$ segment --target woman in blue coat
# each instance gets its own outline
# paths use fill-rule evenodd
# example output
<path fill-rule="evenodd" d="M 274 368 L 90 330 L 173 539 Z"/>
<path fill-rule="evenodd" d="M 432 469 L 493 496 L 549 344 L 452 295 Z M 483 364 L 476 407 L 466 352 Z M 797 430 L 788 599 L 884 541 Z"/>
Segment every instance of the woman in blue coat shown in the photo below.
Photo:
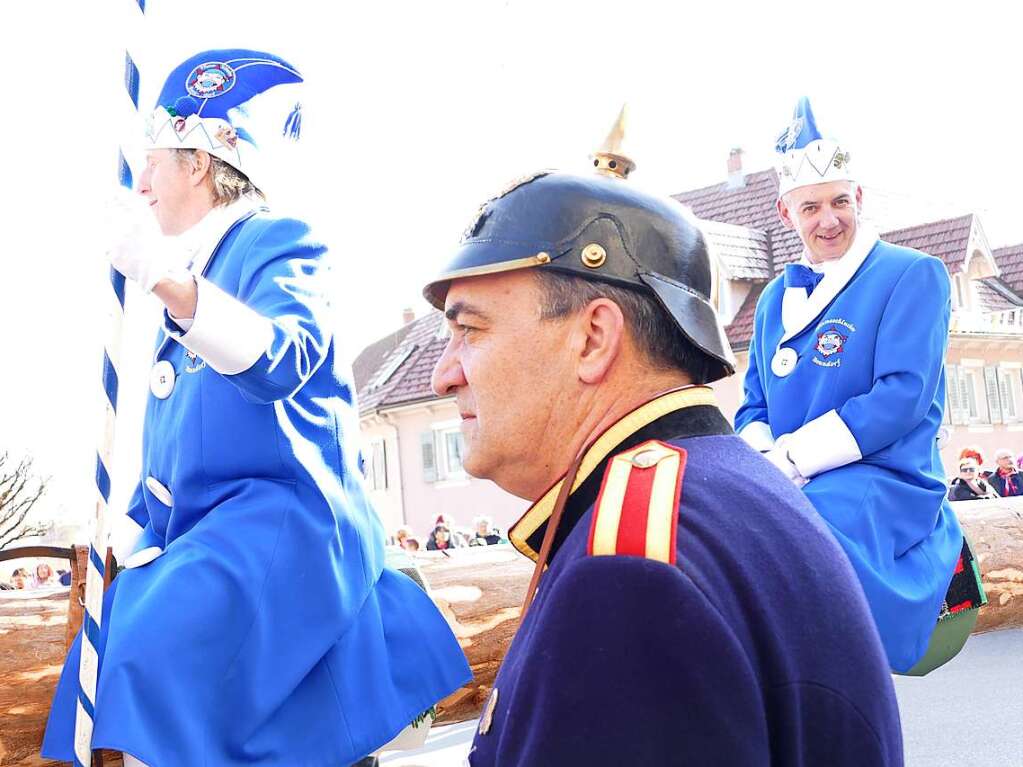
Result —
<path fill-rule="evenodd" d="M 803 259 L 769 284 L 758 302 L 745 382 L 745 398 L 735 420 L 736 429 L 802 488 L 845 550 L 860 579 L 893 670 L 905 673 L 924 656 L 963 545 L 962 532 L 945 498 L 944 474 L 935 440 L 942 418 L 945 389 L 943 366 L 950 317 L 949 278 L 941 260 L 884 242 L 858 220 L 863 192 L 849 174 L 848 157 L 835 142 L 821 139 L 804 99 L 790 128 L 780 139 L 781 163 L 779 213 L 784 221 L 799 232 L 804 245 Z"/>
<path fill-rule="evenodd" d="M 165 323 L 156 347 L 144 430 L 142 476 L 127 513 L 144 528 L 139 542 L 105 598 L 93 746 L 122 750 L 128 764 L 162 767 L 174 765 L 342 767 L 376 750 L 470 676 L 466 662 L 450 630 L 426 594 L 407 577 L 385 567 L 382 528 L 365 495 L 357 464 L 359 428 L 349 375 L 337 355 L 328 302 L 329 268 L 326 250 L 299 220 L 272 217 L 257 197 L 260 171 L 239 106 L 273 88 L 302 80 L 292 66 L 277 57 L 254 51 L 229 50 L 204 52 L 180 65 L 169 77 L 150 127 L 148 163 L 139 183 L 145 218 L 124 202 L 111 255 L 113 265 L 166 304 Z M 42 753 L 52 758 L 72 759 L 79 653 L 76 641 L 56 693 Z M 146 228 L 152 210 L 164 237 Z M 294 126 L 295 113 L 280 122 Z"/>

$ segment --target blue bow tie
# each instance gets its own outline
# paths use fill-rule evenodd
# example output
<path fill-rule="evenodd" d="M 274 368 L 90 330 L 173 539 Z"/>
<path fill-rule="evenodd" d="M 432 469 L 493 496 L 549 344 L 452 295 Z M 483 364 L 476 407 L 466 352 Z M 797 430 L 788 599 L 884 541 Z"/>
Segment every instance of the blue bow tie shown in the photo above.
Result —
<path fill-rule="evenodd" d="M 794 288 L 801 287 L 805 288 L 808 296 L 812 294 L 813 291 L 824 277 L 824 275 L 802 264 L 787 264 L 785 267 L 784 278 L 784 288 Z"/>

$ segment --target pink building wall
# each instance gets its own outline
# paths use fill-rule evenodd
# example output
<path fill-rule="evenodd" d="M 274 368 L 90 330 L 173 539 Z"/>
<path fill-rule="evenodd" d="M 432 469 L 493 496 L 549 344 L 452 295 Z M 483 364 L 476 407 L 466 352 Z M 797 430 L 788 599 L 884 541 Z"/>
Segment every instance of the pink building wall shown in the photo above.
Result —
<path fill-rule="evenodd" d="M 364 443 L 379 438 L 387 442 L 388 464 L 388 489 L 369 492 L 389 534 L 403 524 L 412 528 L 416 536 L 424 540 L 440 513 L 450 515 L 457 526 L 470 527 L 475 516 L 488 514 L 502 533 L 528 509 L 528 502 L 506 493 L 491 482 L 465 476 L 429 482 L 425 479 L 422 460 L 421 435 L 440 425 L 451 424 L 459 419 L 457 408 L 451 400 L 439 400 L 422 406 L 393 410 L 383 415 L 389 421 L 364 419 L 363 424 Z M 397 454 L 398 462 L 390 460 Z"/>

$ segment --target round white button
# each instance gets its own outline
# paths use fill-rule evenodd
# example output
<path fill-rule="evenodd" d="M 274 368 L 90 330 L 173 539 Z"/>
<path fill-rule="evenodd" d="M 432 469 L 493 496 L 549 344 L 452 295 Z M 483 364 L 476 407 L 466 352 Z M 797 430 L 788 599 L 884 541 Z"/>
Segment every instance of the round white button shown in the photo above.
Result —
<path fill-rule="evenodd" d="M 779 377 L 786 377 L 792 372 L 798 359 L 798 355 L 794 349 L 788 347 L 784 347 L 777 350 L 771 362 L 771 369 L 774 374 Z"/>
<path fill-rule="evenodd" d="M 173 366 L 169 361 L 161 360 L 154 365 L 151 371 L 150 378 L 150 388 L 153 395 L 159 399 L 165 399 L 170 396 L 175 384 L 175 371 Z"/>

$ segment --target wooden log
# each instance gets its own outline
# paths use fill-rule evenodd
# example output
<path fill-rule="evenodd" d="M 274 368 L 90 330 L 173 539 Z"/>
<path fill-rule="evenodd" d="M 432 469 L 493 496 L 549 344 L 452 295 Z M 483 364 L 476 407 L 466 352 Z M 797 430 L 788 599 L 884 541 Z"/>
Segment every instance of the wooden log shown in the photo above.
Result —
<path fill-rule="evenodd" d="M 47 760 L 39 756 L 43 733 L 53 694 L 64 661 L 68 602 L 68 589 L 47 589 L 36 591 L 0 591 L 0 767 L 57 767 L 66 763 Z M 105 767 L 119 767 L 122 763 L 120 757 L 111 753 L 104 760 Z"/>
<path fill-rule="evenodd" d="M 443 552 L 429 552 L 417 555 L 416 562 L 429 586 L 432 597 L 451 626 L 468 660 L 474 676 L 472 681 L 438 705 L 438 724 L 458 722 L 477 716 L 491 688 L 499 666 L 518 627 L 520 610 L 534 564 L 508 544 L 457 549 L 448 556 Z"/>
<path fill-rule="evenodd" d="M 519 611 L 532 570 L 532 563 L 508 545 L 453 550 L 450 557 L 441 552 L 418 553 L 415 560 L 428 583 L 434 599 L 452 627 L 473 670 L 474 680 L 439 705 L 439 724 L 452 723 L 477 717 L 519 624 Z M 66 589 L 58 592 L 0 592 L 0 767 L 56 767 L 57 763 L 40 759 L 38 753 L 53 691 L 64 661 L 68 614 L 69 594 Z M 962 526 L 973 543 L 989 602 L 981 609 L 975 633 L 1006 628 L 1023 628 L 1023 498 L 953 503 Z M 121 758 L 108 754 L 104 767 L 119 767 Z"/>
<path fill-rule="evenodd" d="M 975 555 L 980 565 L 982 580 L 988 602 L 980 611 L 974 633 L 981 633 L 997 629 L 1023 627 L 1023 497 L 1001 499 L 965 501 L 952 504 L 963 529 L 973 545 Z"/>

